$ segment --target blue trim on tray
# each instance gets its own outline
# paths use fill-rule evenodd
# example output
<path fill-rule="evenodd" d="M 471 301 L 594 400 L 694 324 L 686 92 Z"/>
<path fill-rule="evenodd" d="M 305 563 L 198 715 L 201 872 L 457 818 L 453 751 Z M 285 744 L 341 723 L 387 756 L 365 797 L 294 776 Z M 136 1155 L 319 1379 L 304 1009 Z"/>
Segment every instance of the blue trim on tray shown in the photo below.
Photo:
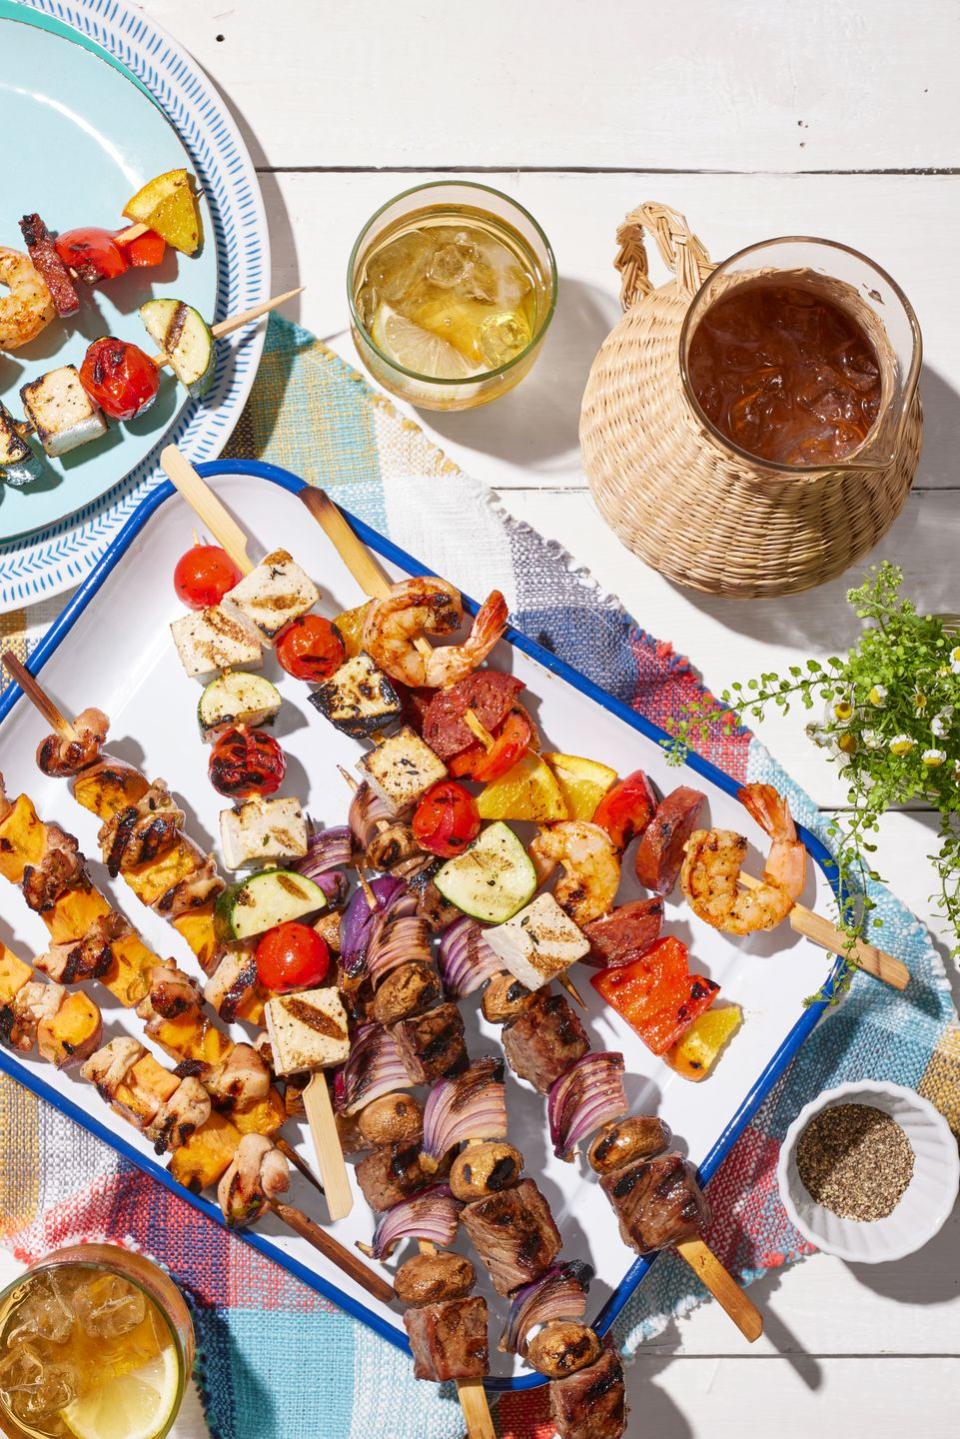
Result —
<path fill-rule="evenodd" d="M 822 1017 L 845 963 L 837 958 L 824 985 L 822 999 L 806 1007 L 707 1155 L 698 1173 L 703 1184 L 707 1185 L 769 1092 Z M 167 480 L 141 502 L 95 568 L 31 654 L 27 667 L 37 675 L 156 510 L 176 492 Z M 24 1085 L 224 1228 L 225 1224 L 218 1207 L 175 1182 L 164 1167 L 148 1157 L 0 1050 L 0 1070 Z M 504 636 L 517 648 L 658 745 L 669 739 L 667 733 L 511 626 Z M 236 1231 L 244 1241 L 365 1324 L 397 1348 L 409 1354 L 406 1337 L 378 1315 L 283 1252 L 271 1241 L 248 1230 Z M 284 469 L 259 461 L 236 460 L 203 463 L 196 467 L 205 478 L 236 474 L 265 479 L 296 495 L 309 484 Z M 657 1256 L 636 1260 L 597 1316 L 596 1327 L 601 1335 L 608 1330 Z M 414 558 L 345 510 L 346 519 L 369 548 L 412 575 L 424 569 Z M 839 899 L 836 869 L 829 852 L 817 836 L 800 826 L 798 833 Z M 726 792 L 735 796 L 741 783 L 699 755 L 689 754 L 687 766 Z M 547 1383 L 543 1376 L 532 1374 L 508 1378 L 489 1377 L 485 1383 L 494 1390 L 527 1390 Z M 0 700 L 0 725 L 6 719 L 23 692 L 13 683 Z M 477 603 L 464 595 L 466 606 L 475 614 Z"/>

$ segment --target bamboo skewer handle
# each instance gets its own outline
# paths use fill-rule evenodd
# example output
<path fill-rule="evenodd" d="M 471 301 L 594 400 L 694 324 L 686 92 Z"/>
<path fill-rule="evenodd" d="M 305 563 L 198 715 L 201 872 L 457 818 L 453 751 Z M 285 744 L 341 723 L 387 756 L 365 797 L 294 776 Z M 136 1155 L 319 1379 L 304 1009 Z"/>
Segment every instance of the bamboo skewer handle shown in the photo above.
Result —
<path fill-rule="evenodd" d="M 364 593 L 372 598 L 384 598 L 390 591 L 390 580 L 377 559 L 356 535 L 340 510 L 323 490 L 307 486 L 299 492 L 299 497 L 323 530 L 347 566 L 352 576 Z"/>
<path fill-rule="evenodd" d="M 465 1421 L 468 1439 L 497 1439 L 483 1381 L 479 1379 L 459 1379 L 455 1381 L 459 1400 Z M 426 1255 L 433 1255 L 437 1253 L 437 1246 L 430 1241 L 422 1240 L 418 1242 L 419 1253 Z"/>
<path fill-rule="evenodd" d="M 3 663 L 12 679 L 17 683 L 25 695 L 48 722 L 56 733 L 66 740 L 76 740 L 78 736 L 73 724 L 64 716 L 31 674 L 10 649 L 3 653 Z"/>
<path fill-rule="evenodd" d="M 751 1344 L 758 1339 L 763 1331 L 763 1318 L 757 1308 L 705 1243 L 699 1239 L 683 1241 L 675 1247 L 677 1251 Z"/>
<path fill-rule="evenodd" d="M 244 575 L 249 573 L 254 567 L 247 554 L 247 536 L 239 524 L 232 517 L 210 487 L 174 445 L 169 445 L 161 452 L 160 460 L 163 470 L 208 531 L 227 553 Z"/>
<path fill-rule="evenodd" d="M 303 1093 L 303 1099 L 331 1223 L 336 1222 L 350 1213 L 354 1202 L 325 1075 L 321 1070 L 313 1074 Z"/>
<path fill-rule="evenodd" d="M 907 966 L 893 956 L 861 940 L 857 940 L 851 949 L 847 936 L 827 919 L 796 903 L 790 911 L 789 922 L 794 931 L 849 961 L 859 968 L 899 990 L 905 990 L 911 976 Z M 747 889 L 756 890 L 763 882 L 741 871 L 740 882 Z"/>
<path fill-rule="evenodd" d="M 375 1298 L 386 1304 L 391 1303 L 396 1297 L 394 1289 L 378 1274 L 371 1270 L 351 1251 L 327 1234 L 322 1228 L 296 1208 L 280 1201 L 269 1202 L 269 1207 L 282 1221 L 345 1272 Z"/>
<path fill-rule="evenodd" d="M 210 333 L 216 339 L 228 335 L 278 308 L 289 299 L 301 293 L 304 287 L 298 288 L 270 298 L 234 316 L 230 317 L 211 326 Z M 166 366 L 171 363 L 169 355 L 161 351 L 150 357 L 156 366 Z"/>

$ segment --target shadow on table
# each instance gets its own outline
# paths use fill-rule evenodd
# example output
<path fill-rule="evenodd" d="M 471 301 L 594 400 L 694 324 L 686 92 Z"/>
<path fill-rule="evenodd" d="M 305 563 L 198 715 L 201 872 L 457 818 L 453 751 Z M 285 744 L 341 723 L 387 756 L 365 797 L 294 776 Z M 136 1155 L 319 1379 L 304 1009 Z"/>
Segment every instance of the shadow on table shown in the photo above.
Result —
<path fill-rule="evenodd" d="M 513 390 L 490 405 L 467 411 L 424 413 L 431 429 L 452 441 L 547 474 L 577 449 L 580 403 L 590 367 L 601 344 L 620 313 L 612 285 L 610 293 L 579 280 L 560 277 L 557 309 L 541 354 L 531 373 Z"/>
<path fill-rule="evenodd" d="M 924 442 L 914 492 L 895 523 L 876 548 L 843 575 L 815 589 L 775 599 L 743 601 L 705 595 L 679 586 L 686 600 L 736 633 L 758 640 L 820 651 L 826 642 L 836 652 L 856 641 L 861 626 L 844 601 L 847 589 L 859 583 L 866 567 L 887 558 L 904 566 L 906 594 L 928 612 L 957 610 L 956 553 L 960 526 L 956 488 L 960 486 L 957 456 L 960 451 L 960 396 L 940 375 L 925 367 L 920 383 L 925 415 Z"/>
<path fill-rule="evenodd" d="M 688 1421 L 669 1394 L 652 1381 L 670 1365 L 670 1355 L 656 1356 L 642 1345 L 634 1358 L 624 1360 L 625 1391 L 630 1413 L 627 1426 L 627 1435 L 641 1434 L 662 1439 L 693 1439 L 693 1431 Z"/>
<path fill-rule="evenodd" d="M 957 1268 L 957 1255 L 960 1244 L 960 1212 L 956 1210 L 938 1234 L 923 1249 L 898 1261 L 878 1265 L 848 1264 L 851 1274 L 864 1286 L 879 1295 L 900 1303 L 925 1305 L 946 1304 L 956 1300 L 960 1286 Z"/>

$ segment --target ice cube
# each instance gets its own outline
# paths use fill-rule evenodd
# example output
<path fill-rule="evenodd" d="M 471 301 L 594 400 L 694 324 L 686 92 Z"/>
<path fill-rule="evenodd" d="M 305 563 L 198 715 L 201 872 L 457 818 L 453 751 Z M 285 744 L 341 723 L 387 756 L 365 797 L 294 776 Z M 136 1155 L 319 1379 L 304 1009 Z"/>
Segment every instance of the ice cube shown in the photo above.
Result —
<path fill-rule="evenodd" d="M 12 1395 L 11 1406 L 17 1418 L 28 1423 L 48 1420 L 71 1403 L 77 1396 L 79 1388 L 79 1375 L 73 1366 L 60 1363 L 42 1365 L 42 1373 L 36 1384 L 27 1389 L 21 1389 Z M 64 1429 L 58 1432 L 68 1432 Z"/>
<path fill-rule="evenodd" d="M 467 280 L 474 263 L 473 257 L 466 248 L 453 244 L 441 246 L 434 254 L 426 271 L 426 277 L 434 284 L 442 288 L 452 288 L 462 284 Z"/>
<path fill-rule="evenodd" d="M 55 1278 L 48 1274 L 40 1277 L 28 1291 L 15 1313 L 16 1331 L 48 1340 L 56 1344 L 64 1344 L 69 1338 L 73 1327 L 74 1315 L 70 1306 L 62 1294 Z"/>
<path fill-rule="evenodd" d="M 146 1313 L 146 1301 L 142 1292 L 118 1275 L 101 1275 L 75 1291 L 74 1304 L 77 1318 L 86 1333 L 105 1339 L 118 1338 L 130 1332 L 142 1322 Z"/>
<path fill-rule="evenodd" d="M 7 1338 L 8 1351 L 0 1363 L 0 1389 L 9 1394 L 35 1387 L 41 1377 L 43 1370 L 42 1362 L 27 1342 L 16 1342 L 15 1333 Z"/>
<path fill-rule="evenodd" d="M 434 244 L 424 231 L 413 230 L 391 241 L 369 259 L 366 266 L 365 282 L 376 290 L 380 299 L 394 306 L 405 299 L 408 293 L 424 275 L 434 251 Z"/>
<path fill-rule="evenodd" d="M 530 329 L 524 316 L 518 312 L 500 312 L 485 319 L 479 330 L 479 345 L 485 361 L 492 367 L 504 364 L 517 355 L 531 341 Z"/>

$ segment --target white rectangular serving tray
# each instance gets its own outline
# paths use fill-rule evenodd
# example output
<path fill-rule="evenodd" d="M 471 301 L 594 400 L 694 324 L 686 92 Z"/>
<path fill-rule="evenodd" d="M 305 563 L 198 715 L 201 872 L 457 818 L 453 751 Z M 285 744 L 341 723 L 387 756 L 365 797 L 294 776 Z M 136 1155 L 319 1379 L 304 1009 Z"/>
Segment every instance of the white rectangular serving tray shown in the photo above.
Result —
<path fill-rule="evenodd" d="M 66 714 L 95 704 L 111 716 L 107 750 L 166 780 L 187 814 L 187 829 L 208 849 L 217 845 L 219 811 L 226 803 L 207 782 L 207 751 L 195 724 L 199 685 L 185 676 L 170 640 L 169 623 L 184 612 L 171 583 L 176 561 L 191 542 L 194 516 L 167 483 L 145 500 L 32 656 L 31 667 Z M 637 1112 L 659 1112 L 707 1182 L 823 1012 L 824 1002 L 804 1003 L 837 973 L 834 959 L 786 927 L 739 942 L 706 926 L 675 896 L 668 898 L 665 930 L 689 943 L 693 967 L 721 984 L 721 998 L 741 1004 L 745 1020 L 710 1077 L 696 1085 L 675 1075 L 595 993 L 582 966 L 573 975 L 589 1006 L 585 1022 L 594 1048 L 624 1051 L 628 1097 Z M 625 774 L 641 766 L 664 792 L 682 782 L 707 791 L 710 823 L 750 833 L 762 852 L 765 840 L 736 799 L 737 782 L 693 755 L 683 771 L 669 767 L 660 745 L 663 733 L 524 636 L 510 630 L 490 661 L 522 678 L 546 748 L 598 758 Z M 606 1199 L 584 1161 L 566 1165 L 551 1154 L 544 1097 L 507 1074 L 511 1135 L 548 1200 L 564 1239 L 563 1257 L 587 1260 L 596 1270 L 589 1311 L 601 1333 L 609 1327 L 650 1265 L 623 1246 Z M 330 616 L 365 599 L 337 554 L 296 496 L 304 481 L 264 463 L 231 461 L 199 466 L 254 542 L 253 559 L 278 546 L 287 547 L 321 587 L 320 611 Z M 30 793 L 41 816 L 77 835 L 96 882 L 158 952 L 199 975 L 196 961 L 181 938 L 96 861 L 98 820 L 74 802 L 64 781 L 43 777 L 33 759 L 45 724 L 15 686 L 0 701 L 0 765 L 10 794 Z M 335 765 L 354 768 L 364 746 L 336 731 L 307 703 L 307 686 L 285 674 L 268 654 L 264 672 L 280 686 L 285 700 L 276 731 L 289 758 L 283 793 L 298 794 L 309 814 L 326 826 L 344 824 L 350 797 Z M 218 1206 L 174 1184 L 147 1141 L 108 1108 L 78 1074 L 1 1050 L 0 1066 L 219 1223 Z M 269 1216 L 243 1238 L 402 1349 L 408 1348 L 399 1308 L 379 1304 L 302 1240 Z M 25 960 L 46 947 L 47 931 L 13 886 L 0 880 L 0 938 Z M 491 1307 L 493 1388 L 528 1388 L 544 1382 L 495 1348 L 507 1304 L 483 1284 Z M 804 901 L 822 912 L 830 904 L 829 855 L 815 837 L 803 834 L 814 860 Z M 471 1056 L 499 1052 L 499 1031 L 480 1017 L 478 994 L 462 1001 Z M 356 521 L 357 530 L 394 576 L 425 572 L 420 563 Z M 90 990 L 104 1012 L 106 1039 L 127 1031 L 143 1039 L 140 1022 L 97 985 Z M 331 1232 L 346 1245 L 370 1238 L 375 1220 L 357 1188 L 355 1207 Z M 325 1224 L 318 1196 L 295 1174 L 290 1199 Z M 310 1159 L 307 1130 L 291 1120 L 288 1137 Z M 625 883 L 620 900 L 634 897 Z"/>

